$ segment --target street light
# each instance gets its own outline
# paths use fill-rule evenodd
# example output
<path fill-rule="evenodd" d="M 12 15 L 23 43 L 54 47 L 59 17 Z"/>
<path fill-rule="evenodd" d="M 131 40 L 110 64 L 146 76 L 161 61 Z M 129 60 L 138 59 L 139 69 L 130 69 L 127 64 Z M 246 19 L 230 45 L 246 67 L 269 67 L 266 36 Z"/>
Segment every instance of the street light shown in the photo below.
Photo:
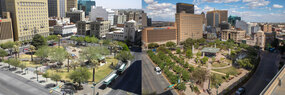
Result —
<path fill-rule="evenodd" d="M 37 80 L 38 82 L 38 69 L 37 71 L 38 66 L 36 66 L 36 70 Z"/>

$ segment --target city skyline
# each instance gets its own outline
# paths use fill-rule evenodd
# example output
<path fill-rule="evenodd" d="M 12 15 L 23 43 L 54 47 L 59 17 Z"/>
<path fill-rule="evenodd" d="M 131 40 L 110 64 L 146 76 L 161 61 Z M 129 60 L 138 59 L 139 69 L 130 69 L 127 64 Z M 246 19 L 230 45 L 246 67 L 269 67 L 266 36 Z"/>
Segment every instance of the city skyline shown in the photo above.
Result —
<path fill-rule="evenodd" d="M 95 0 L 96 4 L 96 6 L 103 6 L 104 8 L 115 9 L 130 9 L 128 8 L 137 9 L 141 9 L 142 7 L 142 0 Z"/>
<path fill-rule="evenodd" d="M 283 18 L 285 15 L 285 11 L 284 4 L 285 6 L 285 1 L 279 0 L 178 0 L 143 0 L 142 5 L 143 10 L 145 10 L 149 17 L 150 17 L 155 21 L 175 21 L 176 3 L 182 2 L 180 3 L 185 3 L 194 4 L 195 6 L 195 14 L 201 14 L 201 12 L 207 13 L 205 12 L 209 11 L 214 10 L 214 9 L 219 10 L 228 10 L 228 14 L 234 16 L 241 16 L 242 20 L 244 20 L 250 22 L 285 22 L 285 18 Z"/>

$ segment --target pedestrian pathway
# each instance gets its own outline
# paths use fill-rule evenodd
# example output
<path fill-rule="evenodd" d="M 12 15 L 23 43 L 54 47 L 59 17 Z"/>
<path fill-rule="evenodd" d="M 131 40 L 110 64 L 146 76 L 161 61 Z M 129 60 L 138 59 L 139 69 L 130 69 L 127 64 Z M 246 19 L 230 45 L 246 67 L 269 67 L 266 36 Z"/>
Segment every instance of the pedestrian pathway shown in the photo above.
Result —
<path fill-rule="evenodd" d="M 49 78 L 47 78 L 47 79 L 42 76 L 43 75 L 38 75 L 38 82 L 37 79 L 37 74 L 32 71 L 28 70 L 23 70 L 24 73 L 26 73 L 25 75 L 19 74 L 18 74 L 15 72 L 22 71 L 21 69 L 19 68 L 18 67 L 16 71 L 12 71 L 12 73 L 16 73 L 15 74 L 24 78 L 31 81 L 39 84 L 43 86 L 44 86 L 51 83 L 55 84 L 57 83 Z M 61 87 L 61 85 L 65 84 L 61 82 L 58 82 L 58 85 L 59 87 L 55 87 L 50 89 L 51 94 L 54 90 L 55 91 L 58 93 L 59 93 L 61 92 L 59 88 L 60 87 Z M 2 67 L 4 66 L 8 66 L 8 64 L 6 63 L 0 63 L 2 66 Z M 39 83 L 39 81 L 46 81 L 43 83 Z M 11 66 L 9 67 L 13 67 L 15 66 Z"/>

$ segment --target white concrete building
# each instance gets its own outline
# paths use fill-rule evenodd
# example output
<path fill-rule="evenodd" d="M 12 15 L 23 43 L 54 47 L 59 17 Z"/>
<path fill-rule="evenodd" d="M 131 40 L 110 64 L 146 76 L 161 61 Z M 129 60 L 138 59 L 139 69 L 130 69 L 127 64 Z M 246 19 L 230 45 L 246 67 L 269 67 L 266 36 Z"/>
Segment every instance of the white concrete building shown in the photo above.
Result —
<path fill-rule="evenodd" d="M 251 35 L 252 31 L 251 33 L 251 24 L 248 22 L 242 21 L 238 21 L 237 19 L 236 23 L 235 28 L 239 28 L 246 31 L 246 35 Z"/>
<path fill-rule="evenodd" d="M 118 15 L 118 19 L 117 17 L 118 21 L 117 19 L 117 24 L 124 24 L 127 20 L 127 15 L 123 14 L 125 13 L 121 13 L 119 14 Z"/>
<path fill-rule="evenodd" d="M 68 25 L 62 24 L 64 25 L 55 25 L 54 28 L 54 34 L 59 34 L 63 36 L 67 36 L 76 34 L 77 32 L 77 28 L 75 24 Z"/>
<path fill-rule="evenodd" d="M 113 25 L 114 25 L 114 19 L 115 11 L 114 11 L 110 9 L 106 9 L 108 14 L 108 21 L 110 21 L 110 24 Z"/>
<path fill-rule="evenodd" d="M 135 39 L 137 30 L 138 30 L 136 21 L 132 20 L 131 20 L 127 22 L 126 21 L 124 28 L 124 33 L 127 41 L 128 40 L 132 42 L 135 42 Z"/>
<path fill-rule="evenodd" d="M 92 6 L 91 8 L 90 17 L 91 22 L 92 21 L 96 21 L 96 18 L 103 18 L 104 20 L 108 20 L 108 13 L 106 9 L 101 6 L 96 6 L 98 7 Z"/>
<path fill-rule="evenodd" d="M 106 39 L 116 40 L 120 41 L 124 41 L 125 39 L 125 37 L 123 29 L 121 30 L 119 30 L 111 32 L 106 33 Z"/>

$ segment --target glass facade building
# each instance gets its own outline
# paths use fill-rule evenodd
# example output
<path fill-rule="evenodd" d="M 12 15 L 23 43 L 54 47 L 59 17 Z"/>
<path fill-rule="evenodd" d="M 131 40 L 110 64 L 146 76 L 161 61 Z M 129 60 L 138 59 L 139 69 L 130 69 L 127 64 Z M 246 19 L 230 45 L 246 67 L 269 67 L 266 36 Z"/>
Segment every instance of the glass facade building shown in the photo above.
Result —
<path fill-rule="evenodd" d="M 91 6 L 95 6 L 96 4 L 96 2 L 95 1 L 87 0 L 78 0 L 78 10 L 82 10 L 86 12 L 85 13 L 86 16 L 90 14 L 89 13 L 91 10 Z"/>

